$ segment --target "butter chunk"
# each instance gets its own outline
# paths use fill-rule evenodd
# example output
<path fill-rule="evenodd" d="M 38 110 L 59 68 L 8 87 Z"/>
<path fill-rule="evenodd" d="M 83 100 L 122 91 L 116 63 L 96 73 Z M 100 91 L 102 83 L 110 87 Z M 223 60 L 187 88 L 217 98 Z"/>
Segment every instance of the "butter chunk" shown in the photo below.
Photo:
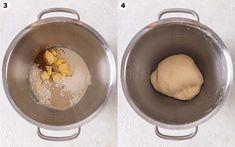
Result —
<path fill-rule="evenodd" d="M 52 74 L 52 66 L 45 66 L 47 72 L 50 77 Z"/>
<path fill-rule="evenodd" d="M 46 71 L 43 71 L 40 75 L 41 79 L 44 81 L 49 79 L 50 77 Z"/>
<path fill-rule="evenodd" d="M 49 51 L 54 55 L 52 56 L 57 56 L 56 48 L 55 50 L 54 48 Z"/>
<path fill-rule="evenodd" d="M 55 61 L 55 57 L 53 55 L 50 51 L 46 50 L 43 55 L 43 60 L 46 65 L 52 65 Z"/>
<path fill-rule="evenodd" d="M 70 76 L 71 74 L 70 68 L 68 63 L 67 63 L 66 59 L 62 58 L 60 58 L 56 48 L 51 48 L 53 49 L 49 49 L 44 52 L 42 57 L 45 64 L 43 71 L 40 75 L 42 80 L 47 80 L 51 79 L 55 82 L 57 82 L 63 79 L 64 76 Z"/>
<path fill-rule="evenodd" d="M 69 76 L 71 74 L 70 69 L 67 63 L 63 63 L 63 64 L 58 65 L 58 68 L 61 74 L 67 76 Z"/>
<path fill-rule="evenodd" d="M 55 64 L 60 65 L 61 65 L 61 64 L 66 62 L 66 60 L 61 58 L 58 58 L 55 63 Z"/>

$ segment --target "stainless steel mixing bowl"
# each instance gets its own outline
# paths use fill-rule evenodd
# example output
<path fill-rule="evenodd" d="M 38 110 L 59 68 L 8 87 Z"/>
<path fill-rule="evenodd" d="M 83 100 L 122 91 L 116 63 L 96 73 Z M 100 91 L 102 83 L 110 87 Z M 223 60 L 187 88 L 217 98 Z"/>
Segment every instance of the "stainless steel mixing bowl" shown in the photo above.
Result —
<path fill-rule="evenodd" d="M 58 141 L 76 138 L 80 132 L 80 126 L 92 119 L 100 110 L 106 102 L 110 94 L 113 85 L 115 81 L 115 62 L 110 48 L 106 42 L 101 36 L 101 35 L 92 28 L 83 22 L 79 20 L 79 16 L 77 12 L 73 10 L 65 8 L 53 8 L 45 10 L 39 14 L 39 20 L 28 26 L 24 29 L 14 38 L 7 51 L 4 59 L 3 68 L 3 82 L 6 94 L 10 102 L 17 112 L 24 118 L 38 127 L 38 134 L 41 138 Z M 54 110 L 35 103 L 35 96 L 31 89 L 29 82 L 29 70 L 35 58 L 42 49 L 54 46 L 62 46 L 72 50 L 81 55 L 88 67 L 91 74 L 92 83 L 88 88 L 84 97 L 80 100 L 76 106 L 63 111 Z M 40 127 L 47 129 L 58 130 L 62 130 L 78 128 L 77 132 L 71 136 L 59 137 L 46 136 L 40 131 Z M 53 12 L 63 12 L 75 14 L 76 19 L 64 17 L 54 17 L 42 19 L 42 15 Z"/>
<path fill-rule="evenodd" d="M 174 139 L 178 140 L 192 138 L 197 132 L 197 126 L 212 117 L 217 112 L 224 102 L 231 88 L 233 76 L 232 62 L 228 50 L 218 35 L 209 28 L 199 22 L 199 17 L 197 13 L 191 10 L 185 9 L 168 9 L 161 12 L 159 16 L 159 20 L 150 24 L 137 33 L 128 46 L 124 54 L 121 67 L 121 77 L 123 90 L 129 103 L 136 112 L 144 119 L 156 126 L 155 132 L 160 137 L 167 139 Z M 154 90 L 150 82 L 150 75 L 157 66 L 159 62 L 168 56 L 180 53 L 186 54 L 192 57 L 203 74 L 205 80 L 200 93 L 193 99 L 189 101 L 180 101 L 166 96 Z M 164 134 L 159 131 L 158 127 L 169 129 L 186 129 L 195 127 L 191 134 L 180 136 L 172 136 Z M 179 12 L 192 14 L 196 17 L 197 21 L 185 18 L 172 18 L 160 19 L 164 13 Z"/>

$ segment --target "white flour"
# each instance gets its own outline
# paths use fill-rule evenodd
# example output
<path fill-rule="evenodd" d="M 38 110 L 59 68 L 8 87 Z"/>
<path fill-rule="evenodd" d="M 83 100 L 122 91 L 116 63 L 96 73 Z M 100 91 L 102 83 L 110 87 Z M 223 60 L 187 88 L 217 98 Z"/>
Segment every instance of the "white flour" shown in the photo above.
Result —
<path fill-rule="evenodd" d="M 60 48 L 65 51 L 65 54 L 62 54 L 61 57 L 67 59 L 73 74 L 72 77 L 68 77 L 63 79 L 61 83 L 65 88 L 65 90 L 69 90 L 70 91 L 76 95 L 76 97 L 70 100 L 71 105 L 72 104 L 76 104 L 85 93 L 88 87 L 91 83 L 91 77 L 90 73 L 86 64 L 80 55 L 71 50 Z"/>
<path fill-rule="evenodd" d="M 43 82 L 40 77 L 40 73 L 42 70 L 38 68 L 36 64 L 35 64 L 31 67 L 30 76 L 30 82 L 32 89 L 36 96 L 40 104 L 46 105 L 50 105 L 50 101 L 49 100 L 51 96 L 51 93 L 49 89 L 48 90 L 49 86 L 49 82 Z"/>

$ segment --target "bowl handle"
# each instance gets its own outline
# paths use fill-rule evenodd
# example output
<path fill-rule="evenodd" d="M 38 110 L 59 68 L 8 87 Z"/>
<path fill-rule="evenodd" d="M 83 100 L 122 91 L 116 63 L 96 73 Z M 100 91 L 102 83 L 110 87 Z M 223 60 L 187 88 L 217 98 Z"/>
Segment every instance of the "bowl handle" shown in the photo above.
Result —
<path fill-rule="evenodd" d="M 158 16 L 159 21 L 163 15 L 169 13 L 185 13 L 190 14 L 194 16 L 199 23 L 199 21 L 200 19 L 198 14 L 194 11 L 190 9 L 180 8 L 168 8 L 170 9 L 166 9 L 160 12 Z"/>
<path fill-rule="evenodd" d="M 80 126 L 75 133 L 69 136 L 58 137 L 50 136 L 43 134 L 40 128 L 41 127 L 37 127 L 37 133 L 39 137 L 45 140 L 52 141 L 66 141 L 74 139 L 78 137 L 80 133 L 81 129 Z"/>
<path fill-rule="evenodd" d="M 76 18 L 76 19 L 80 20 L 80 16 L 79 16 L 78 12 L 72 9 L 66 8 L 48 8 L 50 9 L 46 9 L 39 13 L 38 18 L 38 20 L 41 20 L 43 15 L 48 14 L 46 13 L 60 12 L 64 12 L 73 14 Z"/>
<path fill-rule="evenodd" d="M 156 125 L 155 128 L 155 132 L 158 137 L 169 140 L 186 140 L 192 138 L 197 134 L 198 130 L 198 126 L 195 127 L 192 133 L 185 135 L 177 136 L 167 135 L 160 132 L 158 127 Z"/>

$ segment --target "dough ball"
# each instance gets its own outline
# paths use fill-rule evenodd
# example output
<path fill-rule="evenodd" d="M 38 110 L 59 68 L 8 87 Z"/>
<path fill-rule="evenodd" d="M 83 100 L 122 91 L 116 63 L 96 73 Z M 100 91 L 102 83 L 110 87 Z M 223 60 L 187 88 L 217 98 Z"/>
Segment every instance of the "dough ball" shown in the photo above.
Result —
<path fill-rule="evenodd" d="M 196 96 L 200 91 L 204 80 L 202 75 L 196 64 L 194 62 L 192 58 L 186 55 L 182 54 L 176 54 L 178 55 L 173 55 L 166 58 L 160 62 L 156 70 L 152 72 L 150 79 L 152 84 L 155 89 L 161 93 L 174 98 L 181 100 L 190 100 Z"/>

